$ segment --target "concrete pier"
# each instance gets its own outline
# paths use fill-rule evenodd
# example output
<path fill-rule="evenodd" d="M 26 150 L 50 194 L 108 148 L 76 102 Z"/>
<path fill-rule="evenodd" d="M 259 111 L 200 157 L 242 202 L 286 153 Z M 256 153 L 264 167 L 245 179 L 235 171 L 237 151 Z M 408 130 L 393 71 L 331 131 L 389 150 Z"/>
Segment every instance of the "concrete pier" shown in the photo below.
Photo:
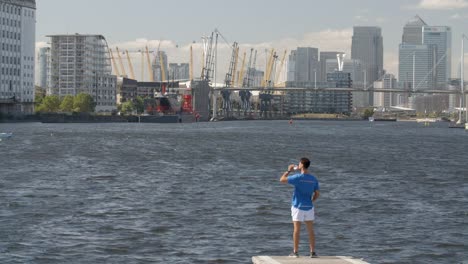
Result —
<path fill-rule="evenodd" d="M 311 258 L 307 255 L 308 256 L 302 256 L 298 258 L 294 258 L 285 256 L 256 256 L 252 258 L 253 264 L 370 264 L 362 260 L 350 257 L 340 256 L 321 256 L 318 258 Z"/>

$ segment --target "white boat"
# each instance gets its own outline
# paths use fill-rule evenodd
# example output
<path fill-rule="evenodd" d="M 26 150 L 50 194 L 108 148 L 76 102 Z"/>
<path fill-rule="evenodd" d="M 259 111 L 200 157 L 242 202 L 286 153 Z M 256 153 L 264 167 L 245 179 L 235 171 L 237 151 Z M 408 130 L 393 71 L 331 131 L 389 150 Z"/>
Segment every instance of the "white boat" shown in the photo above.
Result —
<path fill-rule="evenodd" d="M 8 139 L 12 137 L 13 135 L 13 133 L 0 133 L 0 139 Z"/>
<path fill-rule="evenodd" d="M 417 119 L 416 121 L 419 123 L 433 123 L 437 122 L 437 119 L 433 118 L 426 118 L 422 119 Z"/>

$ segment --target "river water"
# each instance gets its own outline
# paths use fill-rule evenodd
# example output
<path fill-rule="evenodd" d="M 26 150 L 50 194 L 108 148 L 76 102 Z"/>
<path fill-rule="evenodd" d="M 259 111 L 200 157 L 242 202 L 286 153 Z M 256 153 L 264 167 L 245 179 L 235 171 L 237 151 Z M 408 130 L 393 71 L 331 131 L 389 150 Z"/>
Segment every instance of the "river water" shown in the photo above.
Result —
<path fill-rule="evenodd" d="M 286 121 L 251 121 L 184 124 L 0 124 L 0 132 L 14 132 L 14 138 L 0 142 L 1 157 L 0 176 L 0 263 L 251 263 L 251 257 L 257 255 L 288 255 L 292 249 L 290 214 L 291 187 L 279 183 L 278 179 L 290 161 L 306 156 L 312 160 L 311 170 L 321 182 L 321 196 L 316 205 L 317 251 L 319 255 L 347 255 L 362 258 L 371 263 L 462 263 L 468 259 L 468 133 L 460 129 L 448 129 L 446 122 L 427 127 L 413 123 L 391 123 L 298 121 L 291 125 Z M 303 234 L 300 254 L 308 254 L 307 238 Z"/>

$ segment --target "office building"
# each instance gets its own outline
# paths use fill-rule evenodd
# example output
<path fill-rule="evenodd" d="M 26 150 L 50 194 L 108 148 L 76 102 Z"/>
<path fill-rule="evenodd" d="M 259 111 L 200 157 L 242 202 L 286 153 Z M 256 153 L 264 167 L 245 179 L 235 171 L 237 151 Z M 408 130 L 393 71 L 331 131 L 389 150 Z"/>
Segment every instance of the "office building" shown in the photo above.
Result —
<path fill-rule="evenodd" d="M 47 90 L 47 89 L 49 85 L 50 73 L 50 47 L 44 47 L 39 49 L 37 58 L 38 62 L 39 71 L 39 75 L 37 79 L 37 85 Z"/>
<path fill-rule="evenodd" d="M 343 68 L 342 72 L 350 74 L 352 82 L 352 87 L 361 89 L 365 87 L 369 86 L 369 84 L 364 84 L 364 67 L 360 60 L 350 59 L 345 59 L 343 62 Z M 365 107 L 369 106 L 369 92 L 354 91 L 356 92 L 352 92 L 353 103 L 353 107 Z M 327 75 L 336 71 L 338 71 L 338 59 L 328 59 L 326 62 L 325 72 Z"/>
<path fill-rule="evenodd" d="M 343 67 L 342 72 L 351 74 L 350 75 L 354 85 L 360 85 L 363 81 L 363 66 L 360 60 L 349 59 L 345 59 L 343 62 Z M 328 77 L 329 73 L 333 73 L 337 71 L 338 71 L 338 61 L 335 57 L 335 59 L 327 59 L 325 63 L 325 72 Z M 327 79 L 324 81 L 328 81 L 328 78 Z"/>
<path fill-rule="evenodd" d="M 391 93 L 378 92 L 374 92 L 374 101 L 373 106 L 379 108 L 387 109 L 394 105 L 393 103 L 394 101 L 393 94 Z M 397 87 L 397 81 L 394 75 L 392 74 L 385 74 L 381 79 L 381 80 L 374 82 L 374 88 L 377 89 L 396 89 Z"/>
<path fill-rule="evenodd" d="M 377 27 L 354 27 L 353 31 L 352 44 L 351 59 L 355 59 L 360 60 L 364 68 L 365 73 L 364 76 L 364 82 L 372 85 L 374 81 L 377 81 L 383 74 L 383 40 L 381 28 Z M 370 93 L 368 98 L 363 102 L 363 106 L 370 106 L 373 102 L 373 93 Z"/>
<path fill-rule="evenodd" d="M 314 82 L 318 81 L 320 67 L 318 57 L 318 49 L 309 47 L 299 47 L 295 50 L 291 51 L 289 56 L 288 69 L 288 81 L 292 81 L 297 83 Z"/>
<path fill-rule="evenodd" d="M 402 43 L 405 44 L 410 44 L 419 45 L 423 44 L 423 27 L 427 26 L 427 24 L 418 16 L 416 16 L 409 21 L 408 21 L 403 30 Z"/>
<path fill-rule="evenodd" d="M 285 110 L 290 114 L 305 113 L 318 113 L 349 114 L 352 109 L 352 94 L 349 92 L 327 91 L 288 91 L 286 94 L 286 102 L 287 106 Z M 351 74 L 337 71 L 328 74 L 327 83 L 322 85 L 325 87 L 340 88 L 348 88 L 352 86 Z M 308 82 L 306 83 L 299 83 L 301 88 L 313 88 L 314 83 Z M 298 87 L 296 82 L 287 82 L 285 87 Z M 301 86 L 305 84 L 309 86 Z"/>
<path fill-rule="evenodd" d="M 439 89 L 444 89 L 448 86 L 451 75 L 451 62 L 452 52 L 451 43 L 452 35 L 450 27 L 442 26 L 424 26 L 422 34 L 423 36 L 423 44 L 434 47 L 436 51 L 436 60 L 435 69 L 430 70 L 434 72 L 435 78 L 435 86 Z"/>
<path fill-rule="evenodd" d="M 180 63 L 182 64 L 174 63 L 169 63 L 169 76 L 168 76 L 170 80 L 189 80 L 190 76 L 189 69 L 190 68 L 188 63 Z"/>
<path fill-rule="evenodd" d="M 327 73 L 329 73 L 329 71 L 327 71 L 327 60 L 337 60 L 337 55 L 341 55 L 345 53 L 343 52 L 330 51 L 326 51 L 324 52 L 320 52 L 320 68 L 319 72 L 320 72 L 318 80 L 318 82 L 322 83 L 327 82 Z"/>
<path fill-rule="evenodd" d="M 432 69 L 436 63 L 435 60 L 437 55 L 433 46 L 429 45 L 399 44 L 399 80 L 402 88 L 409 90 L 426 90 L 434 89 L 434 84 L 436 76 Z M 414 76 L 412 75 L 414 70 Z"/>
<path fill-rule="evenodd" d="M 22 113 L 29 114 L 34 112 L 34 98 L 35 52 L 36 16 L 36 4 L 35 0 L 0 0 L 1 49 L 0 50 L 1 55 L 0 88 L 0 112 L 10 114 L 18 114 Z"/>
<path fill-rule="evenodd" d="M 74 35 L 55 35 L 47 36 L 51 38 L 50 87 L 51 94 L 57 95 L 61 97 L 68 95 L 74 96 L 80 93 L 90 94 L 96 102 L 96 112 L 110 112 L 116 109 L 116 101 L 117 77 L 111 74 L 111 62 L 107 43 L 103 35 L 86 35 L 76 34 Z"/>

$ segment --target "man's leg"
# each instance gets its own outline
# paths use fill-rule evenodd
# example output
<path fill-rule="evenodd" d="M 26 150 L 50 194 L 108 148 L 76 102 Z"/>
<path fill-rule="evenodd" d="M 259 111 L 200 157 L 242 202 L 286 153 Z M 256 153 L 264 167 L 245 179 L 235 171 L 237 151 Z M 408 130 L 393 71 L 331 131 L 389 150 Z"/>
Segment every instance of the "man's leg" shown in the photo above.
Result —
<path fill-rule="evenodd" d="M 307 229 L 309 236 L 310 253 L 315 251 L 315 241 L 314 226 L 314 222 L 312 221 L 305 221 Z"/>
<path fill-rule="evenodd" d="M 293 236 L 294 246 L 294 252 L 296 252 L 297 253 L 299 249 L 300 234 L 301 222 L 295 221 L 293 222 L 294 226 Z"/>

